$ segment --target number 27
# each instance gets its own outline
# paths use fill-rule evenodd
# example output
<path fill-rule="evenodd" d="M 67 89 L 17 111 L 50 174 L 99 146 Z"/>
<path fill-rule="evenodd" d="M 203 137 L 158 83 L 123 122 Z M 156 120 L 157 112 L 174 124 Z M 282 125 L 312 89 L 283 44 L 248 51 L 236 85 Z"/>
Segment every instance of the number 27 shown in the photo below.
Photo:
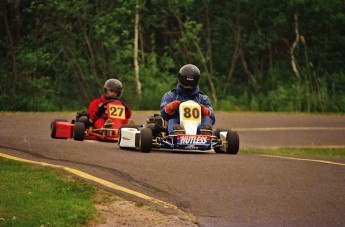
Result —
<path fill-rule="evenodd" d="M 111 113 L 110 111 L 111 116 L 115 116 L 122 117 L 124 112 L 124 107 L 120 106 L 111 106 L 110 109 Z"/>

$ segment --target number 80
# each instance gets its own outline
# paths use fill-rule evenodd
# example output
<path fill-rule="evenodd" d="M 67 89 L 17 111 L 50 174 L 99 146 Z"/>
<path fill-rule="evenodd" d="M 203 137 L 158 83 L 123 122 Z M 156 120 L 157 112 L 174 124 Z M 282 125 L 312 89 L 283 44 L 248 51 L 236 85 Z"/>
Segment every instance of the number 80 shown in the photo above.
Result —
<path fill-rule="evenodd" d="M 198 119 L 200 116 L 200 112 L 198 108 L 193 108 L 188 107 L 184 108 L 184 117 L 187 118 L 193 118 Z"/>

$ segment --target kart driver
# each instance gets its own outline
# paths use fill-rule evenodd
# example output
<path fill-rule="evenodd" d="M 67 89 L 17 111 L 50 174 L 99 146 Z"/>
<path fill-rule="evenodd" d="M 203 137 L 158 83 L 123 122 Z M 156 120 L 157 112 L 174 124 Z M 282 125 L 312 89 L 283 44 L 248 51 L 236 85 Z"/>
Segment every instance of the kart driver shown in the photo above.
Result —
<path fill-rule="evenodd" d="M 108 100 L 119 100 L 120 97 L 123 91 L 123 87 L 121 82 L 119 80 L 115 79 L 108 79 L 105 83 L 103 87 L 103 93 L 100 98 L 97 98 L 92 101 L 89 105 L 88 111 L 90 120 L 95 123 L 94 124 L 94 128 L 101 128 L 105 125 L 107 118 L 106 109 L 106 105 L 101 105 Z M 124 124 L 126 124 L 131 116 L 131 110 L 128 106 L 123 103 L 122 104 L 124 105 L 125 109 L 125 119 L 126 117 Z"/>
<path fill-rule="evenodd" d="M 211 130 L 215 122 L 215 118 L 214 113 L 210 100 L 207 95 L 200 91 L 200 89 L 198 85 L 200 80 L 200 70 L 196 66 L 191 64 L 187 64 L 182 67 L 179 71 L 178 78 L 178 83 L 175 89 L 165 93 L 161 101 L 160 110 L 161 115 L 163 119 L 167 121 L 167 125 L 168 135 L 173 134 L 173 130 L 181 130 L 182 128 L 179 121 L 179 114 L 178 112 L 181 101 L 193 100 L 200 104 L 202 117 L 201 120 L 201 124 L 198 128 L 198 133 L 200 133 L 200 129 L 204 129 Z"/>

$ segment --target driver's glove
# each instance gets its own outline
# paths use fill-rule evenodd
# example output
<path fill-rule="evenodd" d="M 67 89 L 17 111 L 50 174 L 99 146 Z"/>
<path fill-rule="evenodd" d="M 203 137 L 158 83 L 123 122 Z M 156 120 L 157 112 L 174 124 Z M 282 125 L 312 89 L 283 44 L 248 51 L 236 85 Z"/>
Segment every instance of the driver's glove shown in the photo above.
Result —
<path fill-rule="evenodd" d="M 96 115 L 100 117 L 104 114 L 105 114 L 106 106 L 107 105 L 103 105 L 101 104 L 98 108 L 98 109 L 95 114 Z"/>
<path fill-rule="evenodd" d="M 201 112 L 202 116 L 206 116 L 210 117 L 211 116 L 211 112 L 208 108 L 201 104 L 200 103 L 201 108 Z"/>
<path fill-rule="evenodd" d="M 167 104 L 164 110 L 167 114 L 172 115 L 174 114 L 175 110 L 177 110 L 178 109 L 181 102 L 177 100 L 176 100 L 172 102 L 168 104 Z"/>

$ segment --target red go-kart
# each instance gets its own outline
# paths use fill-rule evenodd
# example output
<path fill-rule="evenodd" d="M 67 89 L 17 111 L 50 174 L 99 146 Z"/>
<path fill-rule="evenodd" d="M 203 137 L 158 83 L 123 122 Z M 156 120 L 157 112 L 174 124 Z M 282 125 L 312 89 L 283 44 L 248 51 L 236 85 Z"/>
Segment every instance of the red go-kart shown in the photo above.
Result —
<path fill-rule="evenodd" d="M 84 111 L 82 112 L 77 112 L 76 119 L 69 122 L 64 119 L 56 119 L 52 121 L 50 126 L 51 132 L 51 137 L 54 139 L 68 139 L 72 138 L 77 141 L 90 140 L 94 140 L 114 142 L 118 142 L 118 131 L 121 125 L 128 124 L 128 119 L 125 118 L 125 107 L 120 101 L 116 100 L 108 100 L 101 105 L 106 105 L 106 113 L 108 117 L 105 124 L 102 128 L 96 129 L 93 126 L 93 122 L 89 118 L 88 113 Z"/>

